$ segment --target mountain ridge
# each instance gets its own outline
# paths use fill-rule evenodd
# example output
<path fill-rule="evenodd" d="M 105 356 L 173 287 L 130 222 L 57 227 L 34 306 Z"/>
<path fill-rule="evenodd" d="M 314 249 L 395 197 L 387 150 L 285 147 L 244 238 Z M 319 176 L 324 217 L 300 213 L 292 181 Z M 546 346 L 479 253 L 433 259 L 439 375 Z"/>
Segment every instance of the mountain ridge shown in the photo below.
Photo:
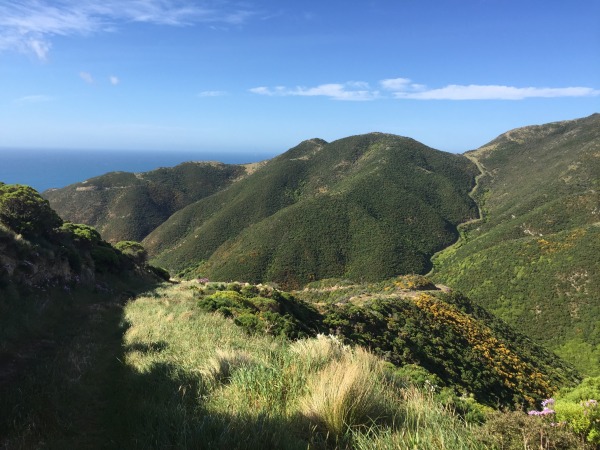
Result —
<path fill-rule="evenodd" d="M 547 345 L 588 373 L 597 373 L 600 366 L 600 341 L 595 329 L 594 320 L 600 313 L 600 289 L 593 274 L 600 273 L 598 258 L 598 221 L 600 210 L 600 113 L 585 118 L 516 129 L 503 134 L 479 149 L 469 152 L 469 156 L 479 161 L 484 170 L 476 200 L 483 210 L 484 220 L 466 229 L 460 244 L 436 257 L 434 278 L 461 290 L 478 302 L 516 327 L 527 327 L 534 339 Z"/>
<path fill-rule="evenodd" d="M 319 266 L 325 264 L 337 268 L 324 276 L 342 276 L 353 250 L 345 248 L 351 226 L 364 233 L 369 225 L 383 238 L 391 230 L 402 228 L 406 247 L 414 254 L 403 270 L 397 264 L 380 275 L 380 279 L 405 271 L 422 272 L 428 264 L 427 254 L 455 239 L 454 225 L 472 213 L 474 204 L 465 193 L 471 188 L 473 168 L 465 158 L 431 149 L 412 139 L 378 133 L 346 137 L 328 144 L 321 140 L 307 140 L 269 162 L 250 177 L 222 192 L 180 210 L 145 239 L 144 244 L 157 263 L 179 270 L 183 269 L 193 253 L 198 260 L 208 260 L 207 271 L 233 279 L 239 274 L 225 274 L 237 268 L 218 266 L 223 258 L 216 257 L 210 262 L 212 252 L 242 252 L 241 259 L 257 253 L 249 281 L 256 281 L 264 275 L 275 281 L 296 283 L 321 278 L 323 274 Z M 288 279 L 286 273 L 269 273 L 268 263 L 261 261 L 276 255 L 285 258 L 297 258 L 292 255 L 285 256 L 269 236 L 277 236 L 283 233 L 289 238 L 288 244 L 301 241 L 310 248 L 310 241 L 321 235 L 346 235 L 337 243 L 344 254 L 333 255 L 334 249 L 326 256 L 328 263 L 315 261 L 298 280 Z M 424 236 L 410 242 L 417 233 L 415 222 L 429 224 L 436 229 L 434 236 L 440 243 L 428 245 Z M 311 214 L 313 226 L 326 227 L 319 231 L 306 228 L 312 237 L 293 235 L 295 223 L 309 223 L 302 217 Z M 384 256 L 389 261 L 393 256 L 384 254 L 393 250 L 380 243 Z M 235 234 L 253 234 L 252 239 L 235 239 Z M 398 246 L 403 239 L 399 234 L 391 240 Z M 258 242 L 253 249 L 243 248 L 251 242 Z M 412 205 L 413 217 L 405 203 Z M 186 256 L 186 245 L 190 247 L 190 256 Z M 361 217 L 370 222 L 360 224 Z M 361 269 L 350 269 L 356 275 Z M 284 230 L 277 229 L 285 221 Z M 363 251 L 370 251 L 365 244 Z M 371 279 L 376 275 L 369 273 Z"/>

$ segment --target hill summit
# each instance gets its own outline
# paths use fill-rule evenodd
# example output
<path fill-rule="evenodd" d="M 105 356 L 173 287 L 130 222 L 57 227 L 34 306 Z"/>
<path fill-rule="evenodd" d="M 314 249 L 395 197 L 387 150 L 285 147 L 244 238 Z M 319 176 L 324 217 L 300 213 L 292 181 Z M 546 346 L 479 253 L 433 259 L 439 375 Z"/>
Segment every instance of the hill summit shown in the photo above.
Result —
<path fill-rule="evenodd" d="M 477 167 L 464 157 L 432 149 L 412 139 L 381 133 L 373 133 L 345 138 L 329 143 L 319 139 L 307 140 L 268 162 L 261 168 L 225 189 L 182 208 L 146 237 L 143 243 L 158 264 L 177 271 L 188 269 L 189 274 L 253 282 L 271 280 L 292 287 L 317 279 L 339 276 L 360 280 L 381 280 L 400 273 L 423 273 L 428 271 L 432 254 L 457 239 L 456 225 L 477 215 L 477 207 L 468 194 L 473 185 Z"/>

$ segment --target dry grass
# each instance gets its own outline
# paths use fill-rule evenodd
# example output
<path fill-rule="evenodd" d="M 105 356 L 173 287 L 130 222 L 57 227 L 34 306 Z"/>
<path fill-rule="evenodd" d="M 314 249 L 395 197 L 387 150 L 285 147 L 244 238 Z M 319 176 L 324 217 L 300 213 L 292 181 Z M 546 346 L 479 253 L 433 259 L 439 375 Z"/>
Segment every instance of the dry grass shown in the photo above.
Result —
<path fill-rule="evenodd" d="M 316 338 L 304 339 L 294 342 L 290 347 L 290 351 L 298 355 L 308 366 L 312 367 L 316 366 L 318 367 L 333 361 L 337 361 L 350 351 L 349 347 L 343 344 L 341 340 L 335 336 L 329 335 L 318 334 Z"/>
<path fill-rule="evenodd" d="M 354 352 L 346 352 L 342 358 L 333 361 L 319 372 L 315 373 L 308 383 L 308 394 L 300 400 L 300 407 L 302 414 L 315 424 L 320 427 L 329 435 L 338 439 L 350 428 L 357 428 L 370 425 L 385 414 L 382 361 L 361 348 L 357 348 Z"/>
<path fill-rule="evenodd" d="M 217 349 L 215 356 L 209 359 L 206 366 L 201 372 L 208 383 L 218 383 L 230 379 L 233 371 L 238 368 L 251 365 L 255 362 L 253 358 L 248 352 L 237 350 L 225 350 Z"/>

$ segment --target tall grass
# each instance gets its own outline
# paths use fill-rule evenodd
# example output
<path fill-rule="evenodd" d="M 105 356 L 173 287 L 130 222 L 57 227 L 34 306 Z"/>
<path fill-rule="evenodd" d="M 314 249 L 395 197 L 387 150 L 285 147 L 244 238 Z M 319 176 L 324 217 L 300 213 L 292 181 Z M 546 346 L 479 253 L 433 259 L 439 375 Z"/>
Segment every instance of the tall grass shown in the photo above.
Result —
<path fill-rule="evenodd" d="M 185 283 L 137 300 L 127 306 L 125 315 L 129 328 L 125 336 L 126 365 L 131 374 L 136 396 L 130 398 L 130 404 L 143 404 L 143 408 L 133 408 L 126 435 L 121 437 L 121 442 L 131 447 L 234 448 L 400 448 L 484 448 L 475 444 L 469 428 L 451 411 L 444 408 L 419 390 L 402 389 L 391 383 L 383 362 L 363 349 L 346 347 L 336 337 L 324 336 L 292 342 L 267 336 L 248 335 L 230 320 L 203 311 L 196 307 L 190 285 Z"/>
<path fill-rule="evenodd" d="M 21 405 L 32 401 L 43 385 L 45 399 L 52 397 L 51 417 L 45 414 L 47 403 L 39 403 L 35 417 L 27 423 L 38 431 L 26 431 L 0 441 L 0 447 L 100 448 L 297 449 L 356 448 L 361 449 L 391 448 L 456 449 L 480 448 L 471 429 L 458 419 L 456 415 L 436 402 L 430 393 L 395 383 L 383 362 L 363 349 L 344 346 L 336 337 L 324 336 L 294 342 L 262 335 L 249 335 L 229 319 L 200 310 L 194 297 L 193 282 L 160 288 L 129 303 L 119 318 L 120 309 L 107 309 L 93 322 L 93 332 L 85 339 L 76 339 L 62 352 L 64 357 L 49 362 L 44 372 L 35 374 L 36 382 L 21 394 Z"/>
<path fill-rule="evenodd" d="M 353 351 L 347 351 L 342 358 L 333 361 L 321 370 L 313 374 L 309 382 L 307 394 L 300 400 L 300 410 L 310 421 L 319 425 L 330 435 L 337 439 L 343 436 L 350 428 L 367 427 L 386 416 L 385 394 L 386 386 L 382 383 L 383 377 L 382 361 L 360 348 Z"/>

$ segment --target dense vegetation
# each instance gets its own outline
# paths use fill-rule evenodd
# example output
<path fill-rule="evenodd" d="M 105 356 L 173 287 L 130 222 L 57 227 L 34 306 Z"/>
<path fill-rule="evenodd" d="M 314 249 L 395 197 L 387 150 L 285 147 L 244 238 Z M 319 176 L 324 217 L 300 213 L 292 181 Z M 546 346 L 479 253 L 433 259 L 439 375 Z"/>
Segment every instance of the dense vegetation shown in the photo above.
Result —
<path fill-rule="evenodd" d="M 189 204 L 225 188 L 247 172 L 247 166 L 205 162 L 200 163 L 190 162 L 171 168 L 163 168 L 143 173 L 113 172 L 59 189 L 52 189 L 42 193 L 61 217 L 72 222 L 82 223 L 95 227 L 106 241 L 115 242 L 127 240 L 140 241 L 175 212 Z"/>
<path fill-rule="evenodd" d="M 0 362 L 14 361 L 17 366 L 29 347 L 35 349 L 40 342 L 52 340 L 58 323 L 63 323 L 64 316 L 78 315 L 84 302 L 79 298 L 89 298 L 95 301 L 105 296 L 129 295 L 139 287 L 154 284 L 160 279 L 170 277 L 162 270 L 148 265 L 145 258 L 132 254 L 129 249 L 122 251 L 102 240 L 98 232 L 89 226 L 64 222 L 41 196 L 29 186 L 0 184 Z M 5 374 L 0 367 L 0 378 L 11 375 L 11 371 Z"/>
<path fill-rule="evenodd" d="M 144 245 L 157 263 L 174 270 L 190 268 L 189 273 L 216 279 L 258 282 L 265 280 L 280 282 L 287 286 L 298 286 L 309 281 L 336 276 L 346 276 L 360 280 L 381 280 L 400 273 L 428 272 L 431 254 L 456 240 L 456 224 L 477 215 L 475 204 L 467 195 L 473 185 L 477 168 L 464 157 L 433 150 L 411 139 L 374 133 L 346 138 L 330 143 L 315 139 L 307 141 L 268 162 L 264 167 L 228 188 L 178 211 L 144 240 Z"/>
<path fill-rule="evenodd" d="M 271 448 L 568 449 L 591 450 L 600 447 L 600 377 L 582 379 L 574 368 L 533 341 L 543 342 L 588 375 L 600 374 L 599 292 L 600 114 L 585 119 L 514 130 L 464 157 L 435 151 L 409 139 L 379 134 L 357 136 L 330 143 L 311 139 L 259 168 L 213 164 L 189 164 L 140 175 L 113 173 L 64 190 L 60 201 L 78 209 L 83 198 L 92 201 L 87 216 L 108 214 L 103 223 L 123 240 L 111 246 L 93 227 L 63 221 L 44 198 L 27 186 L 0 184 L 0 411 L 0 448 Z M 170 282 L 152 290 L 158 279 L 169 280 L 168 271 L 148 265 L 149 255 L 179 270 L 190 281 Z M 460 241 L 434 256 L 434 279 L 463 290 L 467 296 L 416 274 L 430 269 L 429 255 L 455 241 L 460 222 Z M 142 244 L 125 232 L 145 233 L 162 223 Z M 242 282 L 212 282 L 206 279 L 278 281 L 280 285 Z M 522 335 L 497 316 L 528 333 Z M 285 293 L 279 286 L 299 288 Z"/>
<path fill-rule="evenodd" d="M 252 334 L 261 333 L 296 339 L 323 333 L 336 335 L 346 343 L 365 347 L 399 367 L 414 365 L 439 380 L 439 384 L 454 389 L 456 393 L 476 398 L 479 402 L 494 406 L 531 405 L 551 395 L 560 386 L 568 385 L 578 379 L 572 368 L 522 335 L 514 332 L 502 321 L 492 316 L 460 294 L 440 291 L 422 276 L 404 276 L 383 282 L 357 284 L 332 280 L 314 283 L 292 295 L 264 285 L 204 282 L 189 285 L 201 309 L 222 315 Z"/>
<path fill-rule="evenodd" d="M 600 226 L 600 115 L 596 114 L 587 118 L 513 130 L 468 155 L 484 170 L 475 194 L 484 214 L 484 220 L 466 227 L 460 244 L 439 255 L 435 263 L 435 278 L 464 292 L 472 299 L 520 329 L 526 329 L 529 336 L 547 345 L 587 374 L 600 374 L 600 330 L 597 323 L 600 312 Z"/>
<path fill-rule="evenodd" d="M 0 416 L 0 444 L 5 448 L 193 448 L 262 449 L 338 448 L 373 449 L 389 448 L 450 449 L 522 449 L 540 445 L 548 449 L 593 449 L 596 429 L 594 404 L 600 380 L 592 379 L 557 393 L 555 414 L 537 402 L 529 414 L 519 409 L 511 412 L 494 411 L 449 384 L 444 387 L 441 378 L 414 364 L 395 366 L 352 344 L 353 338 L 320 334 L 310 327 L 299 330 L 313 336 L 290 341 L 264 312 L 273 312 L 294 330 L 294 318 L 316 314 L 311 302 L 300 302 L 296 296 L 262 285 L 187 282 L 162 286 L 127 304 L 123 312 L 114 302 L 95 309 L 93 320 L 52 357 L 41 360 L 18 384 L 18 389 L 5 390 L 0 398 L 0 407 L 9 413 Z M 367 292 L 390 295 L 390 287 L 407 296 L 397 302 L 412 302 L 432 292 L 405 289 L 413 281 L 402 278 L 376 285 L 345 284 L 345 289 L 332 289 L 339 284 L 323 283 L 303 291 L 307 298 L 322 298 L 315 305 L 325 319 L 327 310 L 357 302 L 351 298 L 344 304 L 343 295 L 358 294 L 363 302 Z M 455 315 L 464 314 L 482 331 L 486 325 L 460 309 L 473 307 L 464 300 L 448 304 L 441 299 L 436 300 Z M 367 337 L 374 325 L 353 314 L 354 332 Z M 420 324 L 433 327 L 432 317 L 409 316 L 418 325 L 408 333 L 417 332 Z M 539 360 L 515 350 L 512 356 L 536 368 Z M 242 314 L 251 314 L 260 322 L 238 320 Z M 554 415 L 564 421 L 564 426 L 552 426 Z M 213 314 L 211 302 L 225 299 Z M 514 345 L 500 338 L 497 344 Z M 438 346 L 435 335 L 428 340 Z"/>

